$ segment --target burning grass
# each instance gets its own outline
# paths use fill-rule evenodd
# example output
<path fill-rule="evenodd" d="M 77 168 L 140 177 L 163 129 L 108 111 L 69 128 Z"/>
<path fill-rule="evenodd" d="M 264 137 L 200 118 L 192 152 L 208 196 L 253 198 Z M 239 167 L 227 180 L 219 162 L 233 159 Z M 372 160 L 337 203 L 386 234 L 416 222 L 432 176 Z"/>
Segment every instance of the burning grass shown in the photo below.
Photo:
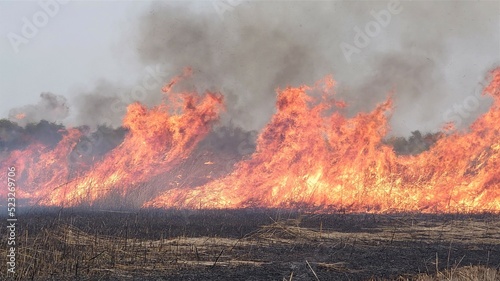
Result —
<path fill-rule="evenodd" d="M 459 280 L 496 280 L 500 263 L 500 223 L 497 215 L 432 215 L 410 214 L 389 215 L 353 214 L 311 215 L 272 210 L 242 211 L 176 211 L 116 213 L 61 211 L 57 213 L 37 213 L 20 217 L 21 225 L 18 233 L 17 280 L 317 280 Z M 2 248 L 1 259 L 5 259 L 6 253 Z M 5 280 L 5 272 L 1 272 L 0 278 Z"/>
<path fill-rule="evenodd" d="M 162 103 L 149 108 L 139 103 L 130 104 L 123 120 L 125 131 L 101 130 L 103 138 L 117 137 L 111 143 L 92 146 L 93 137 L 76 128 L 63 129 L 60 137 L 45 142 L 36 141 L 26 146 L 15 147 L 2 157 L 1 168 L 15 167 L 18 177 L 16 181 L 18 199 L 28 200 L 31 205 L 56 206 L 93 206 L 114 201 L 120 207 L 205 209 L 276 208 L 296 208 L 304 205 L 308 210 L 386 213 L 395 211 L 437 213 L 500 211 L 500 180 L 498 173 L 500 166 L 500 142 L 497 123 L 500 118 L 500 68 L 489 74 L 490 83 L 482 92 L 493 101 L 489 111 L 480 116 L 466 131 L 458 132 L 447 131 L 423 136 L 417 132 L 410 140 L 411 146 L 423 146 L 416 151 L 405 151 L 408 144 L 399 140 L 386 140 L 390 136 L 389 117 L 393 108 L 393 101 L 390 97 L 368 112 L 363 112 L 351 117 L 345 116 L 346 103 L 336 98 L 334 78 L 328 76 L 311 86 L 288 87 L 278 91 L 275 114 L 267 125 L 257 136 L 255 145 L 245 142 L 222 142 L 223 137 L 210 140 L 224 105 L 224 97 L 218 93 L 175 92 L 171 89 L 179 79 L 184 79 L 189 73 L 176 77 L 164 89 L 165 95 Z M 4 124 L 7 129 L 2 135 L 10 135 L 21 130 L 11 124 Z M 4 146 L 16 143 L 12 137 L 6 137 Z M 0 190 L 0 198 L 7 198 L 6 190 Z M 229 146 L 220 148 L 226 153 L 218 153 L 220 145 L 225 143 Z M 251 134 L 242 133 L 241 137 L 248 140 Z M 403 155 L 394 152 L 394 147 L 399 147 Z M 91 153 L 83 141 L 91 146 Z M 5 179 L 5 174 L 0 174 L 0 180 Z M 93 151 L 103 157 L 94 157 Z M 46 144 L 57 142 L 52 146 Z"/>

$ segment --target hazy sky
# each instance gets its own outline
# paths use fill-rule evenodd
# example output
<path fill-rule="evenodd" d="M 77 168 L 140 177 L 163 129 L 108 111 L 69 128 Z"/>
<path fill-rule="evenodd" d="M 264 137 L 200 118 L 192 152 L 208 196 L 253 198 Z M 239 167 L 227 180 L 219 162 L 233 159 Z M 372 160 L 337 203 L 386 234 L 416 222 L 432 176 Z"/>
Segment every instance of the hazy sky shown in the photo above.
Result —
<path fill-rule="evenodd" d="M 70 1 L 59 8 L 27 43 L 19 44 L 17 54 L 10 41 L 13 33 L 22 36 L 24 16 L 30 21 L 43 10 L 38 1 L 0 1 L 0 118 L 8 117 L 10 109 L 39 102 L 41 92 L 49 92 L 66 97 L 73 115 L 79 99 L 74 98 L 84 92 L 98 93 L 100 88 L 118 91 L 132 85 L 144 74 L 144 68 L 157 62 L 171 64 L 172 76 L 181 67 L 190 65 L 204 73 L 215 72 L 203 78 L 228 91 L 229 102 L 235 101 L 228 111 L 241 114 L 235 123 L 250 129 L 259 129 L 266 123 L 273 110 L 274 88 L 305 83 L 310 84 L 327 74 L 333 74 L 339 84 L 339 94 L 352 103 L 352 108 L 364 110 L 383 100 L 391 88 L 396 91 L 396 107 L 392 123 L 394 131 L 405 134 L 417 129 L 427 131 L 439 129 L 445 118 L 445 112 L 463 103 L 475 90 L 488 69 L 500 64 L 500 2 L 478 3 L 451 1 L 401 2 L 402 12 L 392 15 L 392 20 L 348 61 L 340 46 L 343 41 L 354 46 L 356 27 L 363 29 L 375 19 L 369 12 L 387 10 L 389 1 L 352 1 L 346 4 L 342 2 L 310 1 L 271 2 L 233 1 L 233 6 L 222 14 L 220 9 L 229 8 L 227 1 L 202 1 L 186 3 L 135 1 Z M 481 101 L 482 107 L 470 113 L 472 117 L 477 116 L 484 107 L 485 102 Z M 471 118 L 463 118 L 466 124 Z M 450 116 L 457 116 L 454 110 Z"/>
<path fill-rule="evenodd" d="M 145 2 L 135 3 L 131 1 L 76 1 L 61 5 L 59 12 L 48 21 L 28 43 L 19 45 L 19 52 L 15 53 L 7 36 L 11 32 L 22 35 L 23 17 L 31 19 L 35 13 L 42 10 L 37 1 L 0 1 L 0 34 L 2 35 L 0 43 L 0 61 L 1 65 L 0 84 L 0 117 L 6 117 L 10 108 L 38 102 L 40 93 L 47 91 L 70 97 L 78 93 L 81 89 L 90 88 L 100 79 L 106 79 L 112 81 L 127 81 L 136 78 L 138 65 L 134 65 L 133 44 L 122 41 L 131 21 L 149 5 Z"/>

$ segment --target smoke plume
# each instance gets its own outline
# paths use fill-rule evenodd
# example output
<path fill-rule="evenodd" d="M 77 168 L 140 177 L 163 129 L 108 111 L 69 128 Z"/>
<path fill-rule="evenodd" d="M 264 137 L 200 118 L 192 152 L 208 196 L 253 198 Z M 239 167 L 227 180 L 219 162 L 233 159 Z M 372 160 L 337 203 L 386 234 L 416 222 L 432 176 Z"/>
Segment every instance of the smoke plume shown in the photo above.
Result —
<path fill-rule="evenodd" d="M 408 135 L 414 130 L 435 131 L 445 122 L 441 114 L 456 102 L 471 94 L 475 85 L 498 60 L 498 29 L 498 5 L 491 3 L 439 2 L 404 2 L 391 4 L 391 1 L 351 1 L 347 2 L 332 1 L 231 1 L 215 1 L 222 5 L 209 2 L 185 4 L 155 2 L 140 19 L 132 40 L 137 43 L 138 55 L 144 64 L 165 63 L 170 73 L 178 73 L 185 66 L 192 66 L 196 75 L 188 87 L 220 89 L 226 97 L 229 120 L 247 129 L 260 129 L 266 124 L 274 111 L 275 89 L 313 82 L 330 73 L 339 81 L 338 95 L 349 102 L 351 114 L 372 108 L 392 92 L 396 107 L 392 124 L 396 133 Z M 388 10 L 389 5 L 398 5 L 400 12 L 392 15 L 389 21 L 374 37 L 368 37 L 370 43 L 348 58 L 339 45 L 344 42 L 355 46 L 356 27 L 365 32 L 367 24 L 376 21 L 374 14 Z M 472 112 L 476 116 L 482 112 Z"/>
<path fill-rule="evenodd" d="M 66 99 L 64 96 L 58 95 L 48 92 L 44 92 L 40 94 L 41 101 L 34 105 L 28 105 L 21 107 L 11 109 L 9 113 L 9 120 L 13 121 L 22 126 L 31 123 L 37 123 L 42 120 L 45 120 L 49 122 L 57 122 L 61 123 L 69 114 L 69 107 Z"/>
<path fill-rule="evenodd" d="M 124 28 L 125 48 L 133 48 L 141 65 L 147 69 L 130 87 L 100 80 L 88 91 L 79 93 L 71 101 L 71 118 L 65 119 L 68 115 L 68 104 L 65 98 L 51 93 L 43 93 L 38 104 L 10 110 L 9 119 L 23 125 L 44 119 L 50 122 L 66 121 L 70 125 L 87 125 L 94 129 L 103 124 L 120 127 L 128 103 L 139 101 L 149 106 L 161 101 L 161 86 L 188 66 L 193 69 L 193 76 L 178 85 L 182 90 L 219 91 L 224 95 L 227 110 L 222 119 L 222 125 L 231 124 L 248 131 L 261 130 L 275 111 L 276 89 L 312 83 L 331 73 L 337 81 L 337 97 L 347 101 L 349 106 L 345 113 L 351 115 L 371 109 L 392 94 L 395 106 L 391 121 L 392 133 L 397 136 L 410 136 L 413 131 L 436 132 L 448 121 L 445 113 L 474 93 L 487 71 L 499 62 L 499 4 L 492 2 L 444 2 L 362 1 L 220 1 L 166 2 L 150 2 L 148 10 Z M 487 102 L 481 101 L 480 106 L 463 117 L 463 128 L 487 109 Z M 341 47 L 347 43 L 358 50 L 350 55 Z M 360 36 L 368 40 L 362 47 L 355 43 Z M 398 12 L 391 12 L 390 7 L 397 7 Z M 155 70 L 156 65 L 161 65 L 161 71 Z"/>

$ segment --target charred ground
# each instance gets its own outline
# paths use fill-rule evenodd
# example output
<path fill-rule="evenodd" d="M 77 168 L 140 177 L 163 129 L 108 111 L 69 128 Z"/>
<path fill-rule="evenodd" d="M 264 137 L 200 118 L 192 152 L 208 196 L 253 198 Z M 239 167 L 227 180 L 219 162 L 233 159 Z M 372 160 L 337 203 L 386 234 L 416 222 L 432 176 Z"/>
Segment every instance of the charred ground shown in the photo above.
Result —
<path fill-rule="evenodd" d="M 404 214 L 310 214 L 298 211 L 268 209 L 224 210 L 217 211 L 201 210 L 156 210 L 122 211 L 67 209 L 26 209 L 19 215 L 17 280 L 284 280 L 334 280 L 354 280 L 414 278 L 423 273 L 432 274 L 438 271 L 472 265 L 483 266 L 497 271 L 500 266 L 500 225 L 497 214 L 458 215 Z M 2 248 L 1 260 L 7 255 Z M 7 235 L 3 228 L 1 236 Z"/>

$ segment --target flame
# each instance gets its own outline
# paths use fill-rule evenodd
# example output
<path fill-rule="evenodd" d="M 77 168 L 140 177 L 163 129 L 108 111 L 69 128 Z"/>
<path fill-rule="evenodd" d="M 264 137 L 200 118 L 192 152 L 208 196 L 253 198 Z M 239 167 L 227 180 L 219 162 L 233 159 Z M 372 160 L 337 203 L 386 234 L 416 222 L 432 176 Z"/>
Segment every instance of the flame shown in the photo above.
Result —
<path fill-rule="evenodd" d="M 25 118 L 26 116 L 26 114 L 24 113 L 19 113 L 15 115 L 15 118 L 19 120 L 21 120 Z"/>
<path fill-rule="evenodd" d="M 325 93 L 333 89 L 334 83 L 331 78 L 327 78 L 313 88 L 305 86 L 280 90 L 277 101 L 277 112 L 259 137 L 257 150 L 250 159 L 239 163 L 234 171 L 226 177 L 192 189 L 174 188 L 144 205 L 148 207 L 209 208 L 280 207 L 290 208 L 304 206 L 325 210 L 337 210 L 379 212 L 403 211 L 446 212 L 500 211 L 500 138 L 498 121 L 500 117 L 500 69 L 492 72 L 492 82 L 483 92 L 494 97 L 494 103 L 489 112 L 480 117 L 471 127 L 469 132 L 456 134 L 439 139 L 432 149 L 415 156 L 397 156 L 389 146 L 383 144 L 383 138 L 388 132 L 387 120 L 392 106 L 391 98 L 380 104 L 371 113 L 361 113 L 350 119 L 345 117 L 336 110 L 345 106 L 341 101 L 315 102 L 310 92 L 321 90 Z"/>
<path fill-rule="evenodd" d="M 23 150 L 19 150 L 13 151 L 1 165 L 1 169 L 6 171 L 8 167 L 14 166 L 17 170 L 16 175 L 21 182 L 28 183 L 17 189 L 18 197 L 28 199 L 38 199 L 40 195 L 44 190 L 40 186 L 49 186 L 54 188 L 65 182 L 72 177 L 71 172 L 72 170 L 66 161 L 60 161 L 67 159 L 73 149 L 74 144 L 81 138 L 82 134 L 78 129 L 68 129 L 64 134 L 63 138 L 53 150 L 51 148 L 38 142 L 33 143 Z M 73 170 L 85 171 L 85 166 L 77 166 Z M 6 175 L 0 175 L 1 180 L 7 181 Z M 0 196 L 5 196 L 7 193 L 0 193 Z"/>
<path fill-rule="evenodd" d="M 191 75 L 191 70 L 187 69 L 162 88 L 165 97 L 160 105 L 150 108 L 138 103 L 129 104 L 122 125 L 128 130 L 123 142 L 105 154 L 90 157 L 77 148 L 85 136 L 84 130 L 75 128 L 64 130 L 62 139 L 53 148 L 35 140 L 27 147 L 2 156 L 1 169 L 6 171 L 8 166 L 16 166 L 18 181 L 18 198 L 27 199 L 30 203 L 52 206 L 71 206 L 94 203 L 114 195 L 147 194 L 140 203 L 145 207 L 176 208 L 241 208 L 252 207 L 307 208 L 320 211 L 381 212 L 408 211 L 435 212 L 500 212 L 500 125 L 500 68 L 491 73 L 491 82 L 482 93 L 493 97 L 493 104 L 488 112 L 479 117 L 466 132 L 453 132 L 453 124 L 445 124 L 443 137 L 439 138 L 430 149 L 417 155 L 397 155 L 391 146 L 384 141 L 389 131 L 388 121 L 393 107 L 391 96 L 371 111 L 347 118 L 342 113 L 347 104 L 335 98 L 335 81 L 329 76 L 312 86 L 289 87 L 278 91 L 276 113 L 258 137 L 256 152 L 234 165 L 224 164 L 234 158 L 231 153 L 209 154 L 200 143 L 210 132 L 222 109 L 223 97 L 217 93 L 173 92 L 173 85 Z M 0 197 L 6 198 L 6 189 L 1 189 Z M 6 182 L 6 173 L 2 173 L 0 180 Z M 196 180 L 190 180 L 188 174 L 195 174 Z"/>
<path fill-rule="evenodd" d="M 203 95 L 188 92 L 172 93 L 171 88 L 181 77 L 176 77 L 165 90 L 165 102 L 150 109 L 139 103 L 129 105 L 123 123 L 129 131 L 123 142 L 100 160 L 88 165 L 79 161 L 80 155 L 73 150 L 81 137 L 80 130 L 72 129 L 54 149 L 46 152 L 40 145 L 35 144 L 22 151 L 14 151 L 4 163 L 15 166 L 23 177 L 25 183 L 22 187 L 24 197 L 34 199 L 30 202 L 45 205 L 71 206 L 94 201 L 106 197 L 111 191 L 126 194 L 130 188 L 145 182 L 156 175 L 170 170 L 188 156 L 198 143 L 210 130 L 212 123 L 218 119 L 222 98 L 221 94 L 207 92 Z M 168 105 L 169 98 L 177 94 L 183 102 L 181 114 L 174 114 L 172 109 L 180 104 Z M 71 172 L 71 167 L 76 165 L 77 174 Z"/>

